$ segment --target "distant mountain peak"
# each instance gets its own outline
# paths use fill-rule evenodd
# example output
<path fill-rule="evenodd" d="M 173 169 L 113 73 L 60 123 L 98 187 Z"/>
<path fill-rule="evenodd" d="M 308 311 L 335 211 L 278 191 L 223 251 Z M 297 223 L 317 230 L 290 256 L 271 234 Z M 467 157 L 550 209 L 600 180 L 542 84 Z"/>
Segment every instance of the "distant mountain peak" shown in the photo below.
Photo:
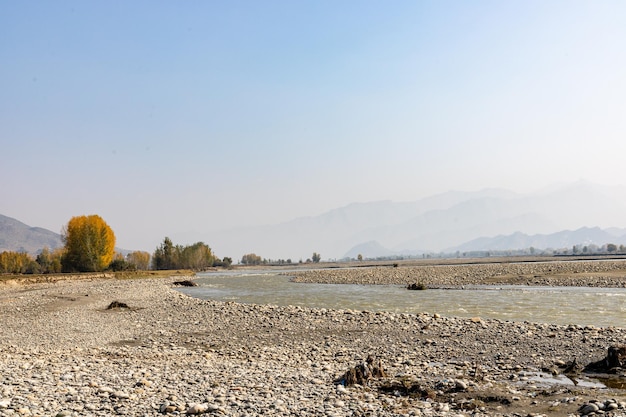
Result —
<path fill-rule="evenodd" d="M 32 255 L 36 254 L 45 247 L 53 249 L 63 246 L 61 235 L 40 227 L 31 227 L 13 218 L 2 215 L 0 215 L 0 252 L 7 251 L 26 252 Z"/>

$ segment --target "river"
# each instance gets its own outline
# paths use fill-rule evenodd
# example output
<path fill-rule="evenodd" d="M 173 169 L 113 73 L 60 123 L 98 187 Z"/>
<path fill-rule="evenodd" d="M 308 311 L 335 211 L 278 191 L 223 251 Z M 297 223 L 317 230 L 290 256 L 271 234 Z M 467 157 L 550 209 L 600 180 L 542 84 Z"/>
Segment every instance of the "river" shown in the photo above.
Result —
<path fill-rule="evenodd" d="M 626 288 L 564 287 L 498 286 L 473 286 L 462 289 L 430 289 L 422 291 L 409 291 L 402 286 L 390 285 L 314 284 L 292 283 L 289 277 L 266 271 L 246 271 L 248 272 L 210 273 L 197 274 L 197 287 L 183 287 L 180 291 L 197 298 L 258 304 L 293 305 L 316 308 L 385 311 L 400 313 L 437 313 L 443 316 L 476 317 L 491 318 L 513 321 L 525 321 L 547 323 L 622 327 L 626 325 Z"/>

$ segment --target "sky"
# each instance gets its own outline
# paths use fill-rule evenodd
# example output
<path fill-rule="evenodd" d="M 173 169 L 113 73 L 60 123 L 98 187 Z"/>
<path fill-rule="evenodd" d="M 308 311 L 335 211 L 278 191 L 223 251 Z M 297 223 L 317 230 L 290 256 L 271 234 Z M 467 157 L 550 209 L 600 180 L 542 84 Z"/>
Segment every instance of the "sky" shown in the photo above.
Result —
<path fill-rule="evenodd" d="M 626 2 L 620 1 L 339 1 L 7 1 L 0 0 L 0 214 L 59 233 L 72 216 L 98 213 L 114 230 L 119 248 L 153 251 L 166 236 L 195 233 L 219 254 L 219 242 L 211 242 L 211 231 L 241 226 L 272 224 L 317 214 L 352 203 L 383 200 L 408 201 L 451 190 L 471 191 L 495 187 L 526 193 L 552 183 L 584 180 L 607 185 L 623 184 L 626 149 Z"/>

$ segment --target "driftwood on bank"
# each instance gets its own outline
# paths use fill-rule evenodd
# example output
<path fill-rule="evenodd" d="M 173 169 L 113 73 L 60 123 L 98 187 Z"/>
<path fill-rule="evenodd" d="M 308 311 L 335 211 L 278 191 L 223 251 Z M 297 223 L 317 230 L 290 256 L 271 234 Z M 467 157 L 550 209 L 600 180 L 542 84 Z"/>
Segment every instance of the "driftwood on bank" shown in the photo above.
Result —
<path fill-rule="evenodd" d="M 617 345 L 608 347 L 607 355 L 605 358 L 599 361 L 591 363 L 585 367 L 585 372 L 604 373 L 608 373 L 613 374 L 626 372 L 626 345 Z"/>
<path fill-rule="evenodd" d="M 190 280 L 185 280 L 181 281 L 177 281 L 172 284 L 179 286 L 192 287 L 196 286 L 198 285 L 194 282 Z"/>
<path fill-rule="evenodd" d="M 335 381 L 336 383 L 340 383 L 346 386 L 349 386 L 357 384 L 361 385 L 365 385 L 367 381 L 373 378 L 380 378 L 387 377 L 387 375 L 383 368 L 381 359 L 376 360 L 369 354 L 366 361 L 348 370 L 348 371 Z"/>

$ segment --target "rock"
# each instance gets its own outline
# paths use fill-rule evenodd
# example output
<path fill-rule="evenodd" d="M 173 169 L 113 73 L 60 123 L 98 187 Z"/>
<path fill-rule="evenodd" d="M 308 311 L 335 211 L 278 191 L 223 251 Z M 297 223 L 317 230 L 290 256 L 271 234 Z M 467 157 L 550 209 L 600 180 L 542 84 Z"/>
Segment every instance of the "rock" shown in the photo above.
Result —
<path fill-rule="evenodd" d="M 130 395 L 127 393 L 117 390 L 119 391 L 114 391 L 112 394 L 113 397 L 121 399 L 126 399 L 130 398 Z"/>
<path fill-rule="evenodd" d="M 177 406 L 175 405 L 170 404 L 169 402 L 165 402 L 160 406 L 159 411 L 164 414 L 169 413 L 174 413 L 176 410 L 177 412 Z"/>
<path fill-rule="evenodd" d="M 177 281 L 172 284 L 179 286 L 192 287 L 198 286 L 196 285 L 198 284 L 190 280 L 185 280 L 181 281 Z"/>
<path fill-rule="evenodd" d="M 188 408 L 186 412 L 188 414 L 200 414 L 205 412 L 209 409 L 208 404 L 191 404 Z"/>
<path fill-rule="evenodd" d="M 125 303 L 117 301 L 113 301 L 108 305 L 107 310 L 116 309 L 127 309 L 130 307 Z"/>
<path fill-rule="evenodd" d="M 425 285 L 421 283 L 411 283 L 413 284 L 409 284 L 406 288 L 409 290 L 425 290 L 427 289 L 426 285 Z"/>
<path fill-rule="evenodd" d="M 584 404 L 579 410 L 580 414 L 582 415 L 586 415 L 599 411 L 599 407 L 597 405 L 589 403 L 590 404 Z"/>

